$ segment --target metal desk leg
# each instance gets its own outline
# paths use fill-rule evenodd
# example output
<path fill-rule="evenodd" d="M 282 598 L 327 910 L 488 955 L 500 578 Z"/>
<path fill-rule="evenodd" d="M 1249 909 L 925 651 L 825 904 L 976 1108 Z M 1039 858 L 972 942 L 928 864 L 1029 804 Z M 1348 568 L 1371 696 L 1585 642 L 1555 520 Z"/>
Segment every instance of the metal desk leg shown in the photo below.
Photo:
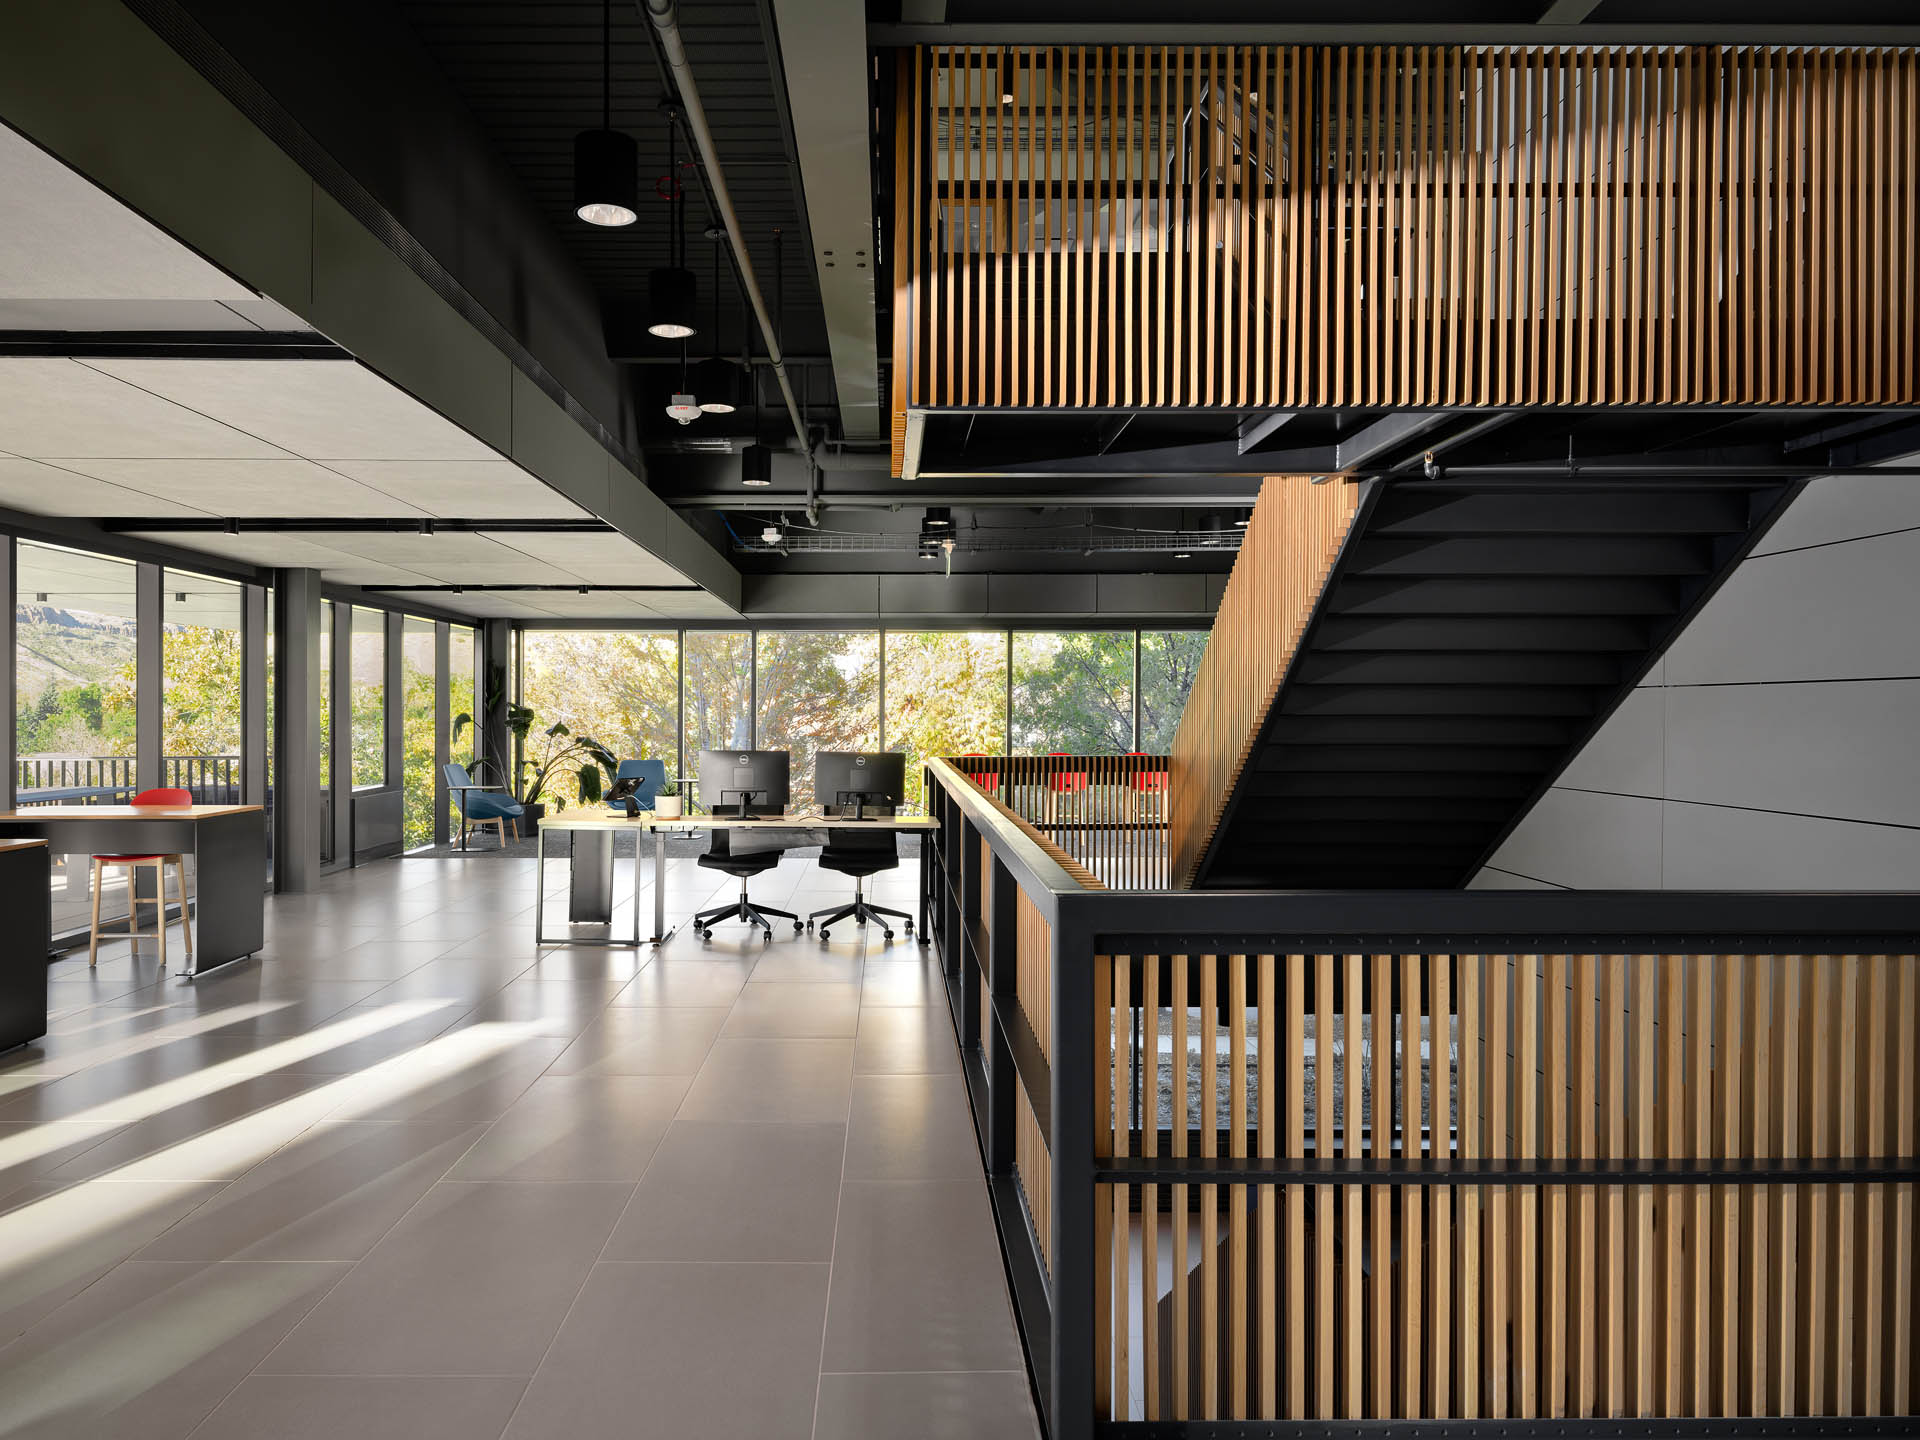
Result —
<path fill-rule="evenodd" d="M 665 846 L 665 832 L 656 828 L 653 832 L 654 848 L 654 929 L 652 944 L 661 944 L 666 940 L 664 882 Z M 638 857 L 636 851 L 636 879 L 638 868 Z"/>
<path fill-rule="evenodd" d="M 927 925 L 927 909 L 929 892 L 931 888 L 930 875 L 930 854 L 932 847 L 932 835 L 922 831 L 920 839 L 921 843 L 920 856 L 919 912 L 917 929 L 919 943 L 922 947 L 932 944 Z"/>
<path fill-rule="evenodd" d="M 536 878 L 535 933 L 536 948 L 544 943 L 543 913 L 545 896 L 544 879 L 546 827 L 542 826 L 537 830 L 536 847 Z"/>

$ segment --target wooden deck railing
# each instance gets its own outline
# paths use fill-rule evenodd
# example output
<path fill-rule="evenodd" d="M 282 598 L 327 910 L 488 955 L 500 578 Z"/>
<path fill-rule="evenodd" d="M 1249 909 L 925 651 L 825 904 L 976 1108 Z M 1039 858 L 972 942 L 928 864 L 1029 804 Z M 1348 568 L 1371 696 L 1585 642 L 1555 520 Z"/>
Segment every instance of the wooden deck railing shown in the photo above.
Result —
<path fill-rule="evenodd" d="M 1169 884 L 1168 818 L 1170 798 L 1170 757 L 1138 753 L 1125 755 L 961 756 L 947 761 L 1052 850 L 1064 866 L 1092 888 L 1161 889 Z"/>
<path fill-rule="evenodd" d="M 1913 1434 L 1920 1348 L 1911 1302 L 1920 1271 L 1913 1186 L 1920 1181 L 1920 899 L 1913 895 L 1735 895 L 1464 891 L 1294 894 L 1087 889 L 972 778 L 934 761 L 927 794 L 942 825 L 923 872 L 1023 1335 L 1051 1437 L 1382 1435 L 1381 1422 L 1494 1421 L 1510 1437 L 1828 1433 Z"/>
<path fill-rule="evenodd" d="M 1175 736 L 1171 759 L 1170 826 L 1171 876 L 1175 885 L 1189 885 L 1257 735 L 1256 731 L 1281 684 L 1298 643 L 1356 515 L 1358 490 L 1338 481 L 1315 485 L 1305 476 L 1277 476 L 1264 483 L 1216 616 L 1211 636 Z"/>

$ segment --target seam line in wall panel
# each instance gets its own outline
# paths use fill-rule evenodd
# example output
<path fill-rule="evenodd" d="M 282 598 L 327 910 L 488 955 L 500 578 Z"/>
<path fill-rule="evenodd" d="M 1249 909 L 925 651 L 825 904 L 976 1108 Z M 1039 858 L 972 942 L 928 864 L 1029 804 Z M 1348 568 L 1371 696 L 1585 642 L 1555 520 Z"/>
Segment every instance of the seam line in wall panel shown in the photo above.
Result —
<path fill-rule="evenodd" d="M 1920 832 L 1920 825 L 1847 816 L 1841 816 L 1756 806 L 1747 806 L 1669 796 L 1648 795 L 1635 792 L 1619 792 L 1571 786 L 1555 786 L 1556 790 L 1624 798 L 1633 798 L 1659 802 L 1799 818 L 1817 819 L 1834 823 L 1864 825 Z"/>
<path fill-rule="evenodd" d="M 1491 871 L 1559 889 L 1569 891 L 1577 888 L 1536 876 L 1503 867 L 1490 865 L 1483 867 L 1483 872 Z"/>
<path fill-rule="evenodd" d="M 1848 676 L 1789 679 L 1742 680 L 1648 683 L 1636 688 L 1666 690 L 1704 688 L 1760 688 L 1765 687 L 1846 685 L 1884 683 L 1913 683 L 1920 680 L 1920 675 L 1884 675 L 1880 676 Z"/>
<path fill-rule="evenodd" d="M 1920 533 L 1920 526 L 1908 526 L 1881 531 L 1871 532 L 1803 545 L 1756 552 L 1748 557 L 1749 561 L 1762 560 L 1776 556 L 1792 554 L 1855 543 L 1866 540 L 1906 534 Z"/>

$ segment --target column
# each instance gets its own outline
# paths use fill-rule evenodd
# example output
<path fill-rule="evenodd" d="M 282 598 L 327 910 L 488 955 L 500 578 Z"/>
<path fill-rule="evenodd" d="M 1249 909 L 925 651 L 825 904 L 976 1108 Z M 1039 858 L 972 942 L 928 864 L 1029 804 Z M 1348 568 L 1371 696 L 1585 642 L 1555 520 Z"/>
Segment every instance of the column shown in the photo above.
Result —
<path fill-rule="evenodd" d="M 321 583 L 317 569 L 283 569 L 275 572 L 273 592 L 275 644 L 273 737 L 274 757 L 274 889 L 279 892 L 296 893 L 312 890 L 319 880 L 322 833 L 322 809 L 319 782 L 319 708 L 328 702 L 320 687 Z"/>

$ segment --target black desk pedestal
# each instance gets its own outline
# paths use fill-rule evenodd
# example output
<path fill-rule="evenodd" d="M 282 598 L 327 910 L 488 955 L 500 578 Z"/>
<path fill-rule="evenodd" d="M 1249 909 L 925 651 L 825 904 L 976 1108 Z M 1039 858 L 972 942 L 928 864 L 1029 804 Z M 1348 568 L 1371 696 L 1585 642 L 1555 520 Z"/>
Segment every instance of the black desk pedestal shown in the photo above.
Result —
<path fill-rule="evenodd" d="M 0 1051 L 27 1043 L 46 1033 L 48 1001 L 50 851 L 44 846 L 0 847 L 0 915 L 7 917 L 0 929 Z"/>
<path fill-rule="evenodd" d="M 611 923 L 613 916 L 614 854 L 613 834 L 607 831 L 581 830 L 571 832 L 572 853 L 568 919 L 572 923 Z"/>

